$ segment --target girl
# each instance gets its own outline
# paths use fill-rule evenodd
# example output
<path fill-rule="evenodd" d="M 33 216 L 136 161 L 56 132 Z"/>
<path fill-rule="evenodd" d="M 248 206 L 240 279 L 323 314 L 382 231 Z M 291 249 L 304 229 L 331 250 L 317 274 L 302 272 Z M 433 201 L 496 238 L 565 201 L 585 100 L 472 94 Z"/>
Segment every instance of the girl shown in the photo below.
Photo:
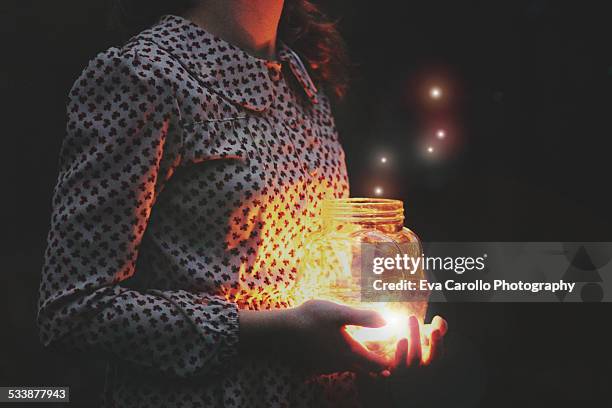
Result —
<path fill-rule="evenodd" d="M 111 48 L 93 59 L 69 92 L 67 135 L 61 149 L 59 178 L 54 192 L 52 221 L 40 292 L 39 324 L 43 343 L 106 352 L 109 362 L 103 405 L 110 407 L 203 407 L 356 405 L 355 372 L 380 372 L 390 365 L 354 341 L 344 330 L 345 325 L 379 326 L 385 324 L 377 313 L 316 300 L 293 308 L 289 295 L 298 267 L 303 236 L 315 227 L 316 214 L 322 199 L 347 197 L 349 192 L 343 152 L 334 125 L 327 93 L 339 96 L 345 91 L 344 52 L 337 32 L 309 1 L 257 0 L 169 0 L 153 2 L 120 2 L 120 14 L 133 26 L 153 24 L 119 48 Z M 397 366 L 417 365 L 416 350 L 409 351 L 399 346 Z"/>

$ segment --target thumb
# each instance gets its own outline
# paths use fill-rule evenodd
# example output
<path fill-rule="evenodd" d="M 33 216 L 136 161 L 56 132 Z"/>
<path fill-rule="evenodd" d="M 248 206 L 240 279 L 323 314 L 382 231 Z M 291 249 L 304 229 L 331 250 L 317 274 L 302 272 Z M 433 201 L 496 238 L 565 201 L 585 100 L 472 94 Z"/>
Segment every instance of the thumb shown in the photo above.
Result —
<path fill-rule="evenodd" d="M 347 306 L 343 306 L 343 309 L 340 314 L 341 324 L 344 325 L 351 325 L 375 328 L 385 326 L 386 322 L 382 316 L 377 312 L 370 310 L 352 308 Z"/>

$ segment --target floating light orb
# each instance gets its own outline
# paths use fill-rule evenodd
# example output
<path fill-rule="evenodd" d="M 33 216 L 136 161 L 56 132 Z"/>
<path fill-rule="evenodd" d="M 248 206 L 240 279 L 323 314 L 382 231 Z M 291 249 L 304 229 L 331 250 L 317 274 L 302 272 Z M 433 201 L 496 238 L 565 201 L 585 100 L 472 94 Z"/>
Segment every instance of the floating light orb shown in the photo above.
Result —
<path fill-rule="evenodd" d="M 380 158 L 380 162 L 384 164 L 387 163 L 387 158 L 383 156 L 383 157 Z"/>
<path fill-rule="evenodd" d="M 445 130 L 441 129 L 440 129 L 436 132 L 436 136 L 440 139 L 441 139 L 445 138 L 446 134 Z"/>
<path fill-rule="evenodd" d="M 430 94 L 431 98 L 436 99 L 437 99 L 441 98 L 442 94 L 442 89 L 436 86 L 435 86 L 430 89 Z"/>
<path fill-rule="evenodd" d="M 383 189 L 380 187 L 375 187 L 374 191 L 375 195 L 379 196 L 383 194 Z"/>
<path fill-rule="evenodd" d="M 434 151 L 434 150 L 433 146 L 428 146 L 427 148 L 427 152 L 429 153 L 433 153 Z"/>

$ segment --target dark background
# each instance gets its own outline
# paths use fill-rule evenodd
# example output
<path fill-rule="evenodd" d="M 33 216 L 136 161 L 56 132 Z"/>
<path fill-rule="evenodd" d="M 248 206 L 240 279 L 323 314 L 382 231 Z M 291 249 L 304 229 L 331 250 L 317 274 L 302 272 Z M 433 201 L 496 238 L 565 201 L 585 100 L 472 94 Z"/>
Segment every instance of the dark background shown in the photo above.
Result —
<path fill-rule="evenodd" d="M 612 25 L 604 1 L 364 1 L 338 0 L 328 3 L 329 13 L 338 18 L 356 66 L 352 89 L 344 103 L 336 108 L 338 126 L 346 149 L 353 196 L 372 196 L 375 186 L 383 187 L 385 196 L 401 198 L 406 204 L 407 224 L 427 241 L 612 241 L 609 144 L 612 101 Z M 57 174 L 57 157 L 63 135 L 66 95 L 71 85 L 91 57 L 120 40 L 107 26 L 107 3 L 101 0 L 23 1 L 14 4 L 3 2 L 0 20 L 2 48 L 0 72 L 2 139 L 10 143 L 2 148 L 2 174 L 7 177 L 10 190 L 3 189 L 2 233 L 0 287 L 0 385 L 71 385 L 74 406 L 95 406 L 103 381 L 103 363 L 47 352 L 39 346 L 34 322 L 38 283 L 50 213 L 50 198 Z M 612 382 L 612 335 L 609 328 L 610 304 L 558 304 L 445 304 L 432 306 L 450 322 L 457 374 L 418 392 L 443 394 L 456 406 L 610 406 L 607 390 Z M 440 84 L 444 97 L 434 104 L 427 96 L 427 85 Z M 442 142 L 433 136 L 438 127 L 446 128 L 448 135 Z M 435 155 L 424 152 L 428 145 L 435 146 Z M 389 158 L 387 166 L 379 163 L 381 154 Z"/>

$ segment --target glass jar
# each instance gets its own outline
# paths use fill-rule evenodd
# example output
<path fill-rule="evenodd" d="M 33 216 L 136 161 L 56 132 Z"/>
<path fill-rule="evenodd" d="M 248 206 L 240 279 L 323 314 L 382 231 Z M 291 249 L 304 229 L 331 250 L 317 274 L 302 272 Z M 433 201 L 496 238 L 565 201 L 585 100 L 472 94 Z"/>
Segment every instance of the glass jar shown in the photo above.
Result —
<path fill-rule="evenodd" d="M 412 301 L 372 301 L 372 297 L 364 295 L 362 266 L 366 250 L 369 260 L 374 256 L 394 257 L 398 254 L 416 258 L 422 255 L 421 243 L 417 235 L 403 225 L 404 219 L 403 202 L 398 200 L 374 198 L 347 198 L 322 201 L 320 228 L 305 238 L 304 251 L 296 284 L 296 300 L 298 304 L 310 299 L 326 299 L 357 308 L 376 310 L 385 318 L 387 326 L 375 329 L 350 326 L 346 328 L 352 336 L 372 350 L 391 356 L 399 338 L 408 338 L 408 317 L 414 314 L 423 325 L 427 308 L 428 292 L 420 291 Z M 401 272 L 401 278 L 410 281 L 426 280 L 423 267 L 410 272 Z"/>

